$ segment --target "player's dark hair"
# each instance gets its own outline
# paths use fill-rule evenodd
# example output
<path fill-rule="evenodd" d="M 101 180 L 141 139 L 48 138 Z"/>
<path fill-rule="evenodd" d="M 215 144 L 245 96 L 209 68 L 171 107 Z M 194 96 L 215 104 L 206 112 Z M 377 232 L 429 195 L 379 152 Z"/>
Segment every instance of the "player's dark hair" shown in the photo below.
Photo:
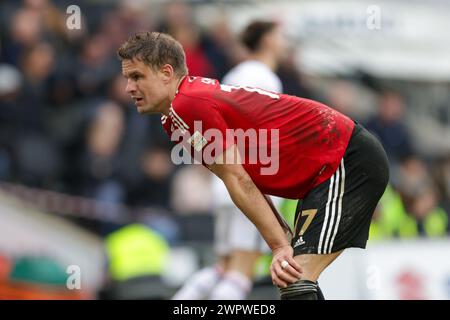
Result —
<path fill-rule="evenodd" d="M 120 60 L 131 60 L 135 58 L 141 61 L 156 70 L 166 64 L 170 64 L 173 68 L 175 73 L 179 76 L 188 74 L 185 55 L 182 45 L 168 34 L 157 32 L 138 32 L 133 35 L 118 49 L 117 53 Z"/>
<path fill-rule="evenodd" d="M 248 25 L 241 35 L 241 40 L 246 47 L 252 52 L 254 52 L 258 50 L 261 44 L 261 39 L 279 25 L 275 22 L 271 21 L 266 21 L 258 20 L 254 21 Z"/>

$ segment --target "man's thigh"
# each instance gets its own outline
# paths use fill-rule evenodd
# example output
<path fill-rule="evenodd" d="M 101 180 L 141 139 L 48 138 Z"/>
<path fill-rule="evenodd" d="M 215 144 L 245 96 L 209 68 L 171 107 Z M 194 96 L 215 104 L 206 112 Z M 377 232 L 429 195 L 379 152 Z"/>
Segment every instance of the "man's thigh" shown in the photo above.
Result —
<path fill-rule="evenodd" d="M 334 253 L 326 254 L 304 254 L 295 256 L 294 258 L 298 264 L 302 267 L 302 275 L 301 280 L 309 280 L 315 282 L 317 281 L 321 273 L 325 270 L 327 266 L 331 264 L 344 250 L 339 251 Z"/>

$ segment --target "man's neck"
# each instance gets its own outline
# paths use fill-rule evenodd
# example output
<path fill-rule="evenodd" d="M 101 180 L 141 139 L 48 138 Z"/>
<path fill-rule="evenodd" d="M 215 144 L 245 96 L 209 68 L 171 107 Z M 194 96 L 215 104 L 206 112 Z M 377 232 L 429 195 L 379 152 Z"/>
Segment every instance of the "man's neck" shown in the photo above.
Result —
<path fill-rule="evenodd" d="M 274 55 L 270 53 L 259 52 L 252 55 L 251 54 L 251 58 L 260 62 L 264 64 L 270 69 L 273 71 L 277 70 L 278 64 L 277 60 Z"/>
<path fill-rule="evenodd" d="M 169 95 L 168 102 L 164 108 L 163 112 L 162 113 L 167 116 L 169 115 L 169 110 L 171 106 L 172 101 L 174 100 L 177 93 L 181 84 L 181 83 L 186 76 L 187 75 L 184 75 L 179 78 L 174 80 L 172 83 L 171 87 L 169 90 Z"/>

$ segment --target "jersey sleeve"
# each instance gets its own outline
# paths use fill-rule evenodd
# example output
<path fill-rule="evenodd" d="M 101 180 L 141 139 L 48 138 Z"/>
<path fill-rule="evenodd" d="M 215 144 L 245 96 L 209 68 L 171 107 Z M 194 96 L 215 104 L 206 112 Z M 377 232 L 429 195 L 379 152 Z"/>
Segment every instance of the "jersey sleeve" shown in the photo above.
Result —
<path fill-rule="evenodd" d="M 178 136 L 178 143 L 182 143 L 184 148 L 190 152 L 191 157 L 200 162 L 206 165 L 213 163 L 215 158 L 234 144 L 234 138 L 230 131 L 226 122 L 222 116 L 218 107 L 214 102 L 208 99 L 196 97 L 192 97 L 184 94 L 179 94 L 172 104 L 171 113 L 172 121 L 175 125 L 175 129 L 179 129 Z"/>

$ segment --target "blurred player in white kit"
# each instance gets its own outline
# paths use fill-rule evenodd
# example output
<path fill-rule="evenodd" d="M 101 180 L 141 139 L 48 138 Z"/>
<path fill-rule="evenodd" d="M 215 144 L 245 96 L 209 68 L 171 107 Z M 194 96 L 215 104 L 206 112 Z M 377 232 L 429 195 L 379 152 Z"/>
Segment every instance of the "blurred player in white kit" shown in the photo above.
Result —
<path fill-rule="evenodd" d="M 219 258 L 215 265 L 206 267 L 195 273 L 171 299 L 178 300 L 196 300 L 200 299 L 223 300 L 241 300 L 246 298 L 251 291 L 254 276 L 255 264 L 260 256 L 265 253 L 270 253 L 270 249 L 256 228 L 245 215 L 241 213 L 232 200 L 222 180 L 214 175 L 212 185 L 213 190 L 215 221 L 215 250 Z M 241 40 L 250 53 L 249 58 L 237 65 L 225 75 L 221 83 L 231 85 L 254 87 L 277 93 L 282 93 L 282 84 L 275 71 L 286 50 L 286 41 L 283 35 L 281 27 L 276 23 L 271 21 L 254 21 L 247 26 L 241 36 Z M 282 198 L 271 197 L 276 207 Z"/>

